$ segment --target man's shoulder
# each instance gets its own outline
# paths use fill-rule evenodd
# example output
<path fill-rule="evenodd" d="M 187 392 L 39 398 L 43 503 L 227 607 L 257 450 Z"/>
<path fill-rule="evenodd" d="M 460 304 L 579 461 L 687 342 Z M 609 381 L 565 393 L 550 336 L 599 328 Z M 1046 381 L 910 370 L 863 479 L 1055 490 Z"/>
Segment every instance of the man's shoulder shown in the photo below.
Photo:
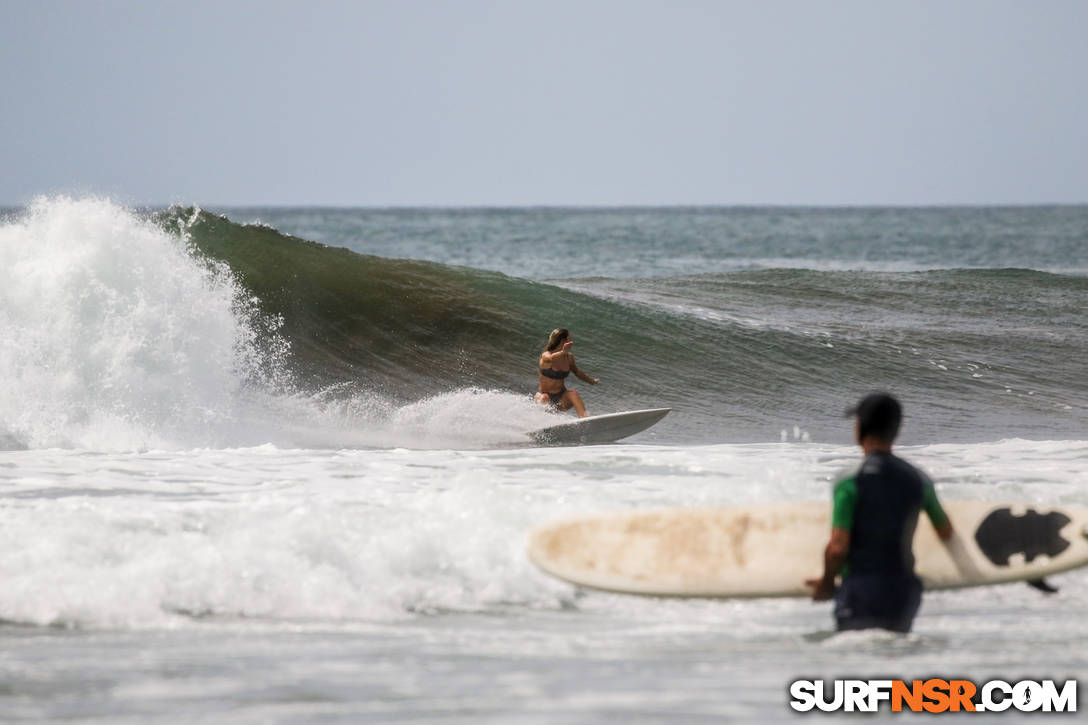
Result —
<path fill-rule="evenodd" d="M 861 469 L 862 463 L 857 463 L 844 467 L 831 477 L 831 485 L 833 491 L 845 485 L 854 485 Z"/>
<path fill-rule="evenodd" d="M 889 458 L 897 470 L 902 474 L 916 477 L 924 483 L 932 485 L 932 479 L 920 468 L 906 460 L 894 454 L 889 454 Z"/>

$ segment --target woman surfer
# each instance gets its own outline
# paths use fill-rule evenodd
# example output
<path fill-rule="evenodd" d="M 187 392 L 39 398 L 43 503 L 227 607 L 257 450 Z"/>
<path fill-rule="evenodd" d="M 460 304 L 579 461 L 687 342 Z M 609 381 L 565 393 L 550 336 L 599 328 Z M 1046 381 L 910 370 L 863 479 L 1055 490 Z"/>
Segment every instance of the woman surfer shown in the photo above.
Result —
<path fill-rule="evenodd" d="M 538 362 L 539 382 L 538 391 L 535 396 L 536 402 L 550 406 L 559 411 L 566 411 L 573 407 L 580 418 L 587 417 L 586 408 L 578 392 L 566 389 L 564 379 L 572 372 L 580 379 L 595 386 L 600 380 L 588 376 L 577 367 L 572 352 L 573 339 L 568 329 L 558 328 L 550 334 L 547 345 Z"/>

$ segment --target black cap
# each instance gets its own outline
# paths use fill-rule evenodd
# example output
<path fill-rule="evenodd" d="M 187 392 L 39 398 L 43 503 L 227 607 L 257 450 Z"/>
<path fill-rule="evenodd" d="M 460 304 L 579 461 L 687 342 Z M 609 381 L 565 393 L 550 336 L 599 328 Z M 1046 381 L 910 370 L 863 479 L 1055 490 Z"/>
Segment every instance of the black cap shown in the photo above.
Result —
<path fill-rule="evenodd" d="M 888 393 L 880 392 L 867 395 L 856 404 L 845 411 L 847 417 L 856 417 L 858 422 L 858 430 L 859 438 L 864 438 L 869 435 L 873 435 L 887 443 L 893 442 L 898 433 L 902 417 L 902 408 L 898 401 Z"/>

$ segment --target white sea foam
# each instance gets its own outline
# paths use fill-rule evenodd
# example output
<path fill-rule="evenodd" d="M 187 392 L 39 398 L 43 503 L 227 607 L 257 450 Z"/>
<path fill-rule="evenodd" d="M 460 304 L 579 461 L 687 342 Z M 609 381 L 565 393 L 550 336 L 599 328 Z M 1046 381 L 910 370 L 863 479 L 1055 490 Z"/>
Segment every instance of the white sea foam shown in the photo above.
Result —
<path fill-rule="evenodd" d="M 245 449 L 103 453 L 57 450 L 0 452 L 0 581 L 0 619 L 24 623 L 128 629 L 193 626 L 204 619 L 256 621 L 275 626 L 397 621 L 421 612 L 507 612 L 508 608 L 557 611 L 573 603 L 574 589 L 536 572 L 524 554 L 525 536 L 534 524 L 560 516 L 633 507 L 708 506 L 828 499 L 831 477 L 858 458 L 854 448 L 800 443 L 690 447 L 628 446 L 474 451 L 350 450 L 286 450 L 268 446 Z M 902 454 L 933 474 L 942 497 L 1087 505 L 1088 443 L 1013 440 L 988 444 L 907 448 Z M 701 614 L 702 606 L 592 593 L 578 607 L 653 620 L 664 610 L 681 619 Z M 732 604 L 738 628 L 753 620 L 755 637 L 767 612 L 808 617 L 808 602 Z M 970 592 L 959 595 L 976 604 L 992 596 Z M 1069 574 L 1074 589 L 1085 587 L 1083 574 Z"/>
<path fill-rule="evenodd" d="M 197 262 L 187 252 L 183 242 L 107 200 L 56 198 L 36 200 L 22 218 L 0 226 L 0 371 L 0 429 L 29 447 L 80 446 L 108 449 L 166 445 L 178 441 L 206 440 L 232 412 L 232 404 L 254 358 L 253 335 L 239 309 L 239 293 L 227 271 Z"/>

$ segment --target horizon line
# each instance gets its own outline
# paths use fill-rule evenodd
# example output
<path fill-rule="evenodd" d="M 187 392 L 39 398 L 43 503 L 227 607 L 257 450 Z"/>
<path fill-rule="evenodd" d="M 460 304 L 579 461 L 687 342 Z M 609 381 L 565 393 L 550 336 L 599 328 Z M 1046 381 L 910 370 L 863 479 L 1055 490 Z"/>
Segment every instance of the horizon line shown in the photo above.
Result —
<path fill-rule="evenodd" d="M 1047 208 L 1088 206 L 1088 201 L 1016 202 L 965 202 L 889 203 L 852 202 L 834 203 L 779 203 L 775 202 L 743 203 L 619 203 L 597 204 L 561 203 L 484 203 L 462 204 L 428 203 L 406 204 L 366 204 L 286 202 L 261 203 L 257 202 L 125 202 L 113 196 L 93 194 L 77 195 L 60 193 L 53 195 L 37 195 L 29 202 L 16 203 L 6 202 L 0 203 L 0 210 L 25 209 L 38 198 L 97 198 L 113 201 L 127 207 L 137 209 L 166 209 L 174 206 L 197 207 L 204 209 L 301 209 L 390 211 L 403 210 L 426 210 L 443 211 L 466 210 L 574 210 L 581 211 L 635 209 L 656 210 L 707 209 L 834 209 L 847 210 L 854 209 L 919 210 Z"/>

